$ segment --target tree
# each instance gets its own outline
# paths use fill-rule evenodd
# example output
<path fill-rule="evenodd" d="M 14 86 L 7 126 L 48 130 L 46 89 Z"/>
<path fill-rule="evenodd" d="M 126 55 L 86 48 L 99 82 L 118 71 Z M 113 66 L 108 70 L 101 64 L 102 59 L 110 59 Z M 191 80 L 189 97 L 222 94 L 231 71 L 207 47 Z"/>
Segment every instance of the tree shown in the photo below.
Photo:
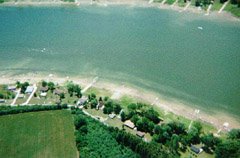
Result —
<path fill-rule="evenodd" d="M 134 103 L 132 103 L 127 106 L 127 107 L 129 111 L 135 111 L 137 109 L 137 105 Z"/>
<path fill-rule="evenodd" d="M 200 134 L 197 128 L 193 127 L 189 130 L 187 137 L 187 142 L 190 144 L 199 144 L 200 143 L 200 139 L 199 134 Z"/>
<path fill-rule="evenodd" d="M 178 135 L 174 134 L 173 134 L 171 138 L 170 144 L 170 148 L 175 152 L 177 152 L 179 147 L 179 141 L 180 139 Z"/>
<path fill-rule="evenodd" d="M 202 126 L 201 122 L 197 121 L 193 123 L 193 126 L 198 130 L 199 134 L 202 133 Z"/>
<path fill-rule="evenodd" d="M 46 87 L 48 83 L 47 82 L 43 80 L 41 84 L 42 84 L 42 87 Z"/>
<path fill-rule="evenodd" d="M 220 139 L 213 136 L 212 132 L 211 134 L 208 134 L 201 137 L 201 141 L 204 145 L 203 149 L 207 152 L 210 153 L 215 150 L 216 145 L 219 143 L 220 143 Z"/>
<path fill-rule="evenodd" d="M 216 158 L 239 158 L 240 154 L 240 141 L 238 140 L 225 140 L 227 141 L 223 141 L 223 142 L 218 144 L 215 151 L 216 155 Z"/>
<path fill-rule="evenodd" d="M 232 129 L 228 134 L 228 138 L 231 139 L 240 139 L 240 129 Z"/>
<path fill-rule="evenodd" d="M 119 116 L 121 116 L 121 120 L 123 123 L 126 119 L 126 115 L 124 111 L 120 113 L 122 114 Z"/>
<path fill-rule="evenodd" d="M 201 2 L 202 4 L 201 0 L 196 0 L 195 5 L 197 7 L 201 6 Z"/>
<path fill-rule="evenodd" d="M 83 116 L 79 115 L 81 116 L 76 116 L 74 122 L 75 127 L 77 130 L 81 127 L 87 125 L 87 121 L 86 120 Z"/>
<path fill-rule="evenodd" d="M 152 122 L 148 119 L 144 117 L 143 118 L 138 120 L 136 124 L 137 129 L 141 131 L 148 132 L 152 133 L 154 128 L 154 123 Z"/>
<path fill-rule="evenodd" d="M 60 93 L 59 95 L 60 99 L 61 100 L 65 98 L 65 97 L 64 93 Z"/>
<path fill-rule="evenodd" d="M 224 3 L 228 0 L 220 0 L 220 3 Z"/>
<path fill-rule="evenodd" d="M 152 121 L 156 124 L 160 122 L 159 116 L 158 112 L 157 112 L 152 108 L 151 108 L 147 110 L 144 114 L 145 117 Z"/>
<path fill-rule="evenodd" d="M 121 104 L 116 103 L 115 105 L 114 103 L 113 110 L 115 114 L 119 114 L 122 108 L 120 105 Z"/>
<path fill-rule="evenodd" d="M 97 99 L 92 99 L 94 100 L 91 100 L 90 104 L 92 109 L 95 108 L 96 108 L 97 104 L 98 104 Z"/>
<path fill-rule="evenodd" d="M 52 82 L 48 82 L 48 87 L 51 92 L 53 92 L 53 91 L 55 88 L 55 84 Z"/>
<path fill-rule="evenodd" d="M 131 119 L 132 122 L 136 125 L 140 118 L 139 119 L 138 115 L 134 115 Z"/>

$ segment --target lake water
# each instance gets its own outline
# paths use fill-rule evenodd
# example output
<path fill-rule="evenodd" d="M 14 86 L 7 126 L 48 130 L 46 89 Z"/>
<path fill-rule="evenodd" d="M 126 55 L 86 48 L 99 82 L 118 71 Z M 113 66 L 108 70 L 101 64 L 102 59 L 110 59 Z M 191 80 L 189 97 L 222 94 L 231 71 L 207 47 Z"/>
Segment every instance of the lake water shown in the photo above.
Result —
<path fill-rule="evenodd" d="M 28 72 L 49 73 L 55 73 L 63 75 L 76 76 L 98 76 L 103 79 L 111 80 L 115 82 L 126 82 L 145 89 L 152 90 L 167 96 L 185 100 L 192 103 L 197 104 L 208 109 L 216 109 L 230 113 L 239 119 L 240 105 L 240 22 L 208 18 L 202 15 L 187 13 L 181 13 L 169 10 L 162 10 L 155 8 L 146 8 L 123 6 L 100 7 L 94 6 L 83 6 L 79 7 L 0 7 L 0 72 L 5 73 L 19 74 Z"/>

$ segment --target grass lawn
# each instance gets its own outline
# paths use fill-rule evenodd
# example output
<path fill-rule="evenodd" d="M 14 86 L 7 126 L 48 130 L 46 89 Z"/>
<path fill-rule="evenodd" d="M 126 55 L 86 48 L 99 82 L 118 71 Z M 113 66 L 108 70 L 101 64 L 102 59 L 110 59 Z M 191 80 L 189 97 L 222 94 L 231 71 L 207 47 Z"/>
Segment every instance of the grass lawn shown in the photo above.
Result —
<path fill-rule="evenodd" d="M 234 15 L 234 16 L 239 17 L 240 17 L 240 7 L 239 7 L 236 5 L 231 4 L 229 3 L 225 8 L 225 9 L 223 10 L 228 11 Z"/>
<path fill-rule="evenodd" d="M 153 2 L 160 3 L 164 0 L 153 0 Z"/>
<path fill-rule="evenodd" d="M 219 11 L 223 4 L 219 2 L 221 1 L 219 0 L 215 0 L 211 9 L 212 10 Z"/>
<path fill-rule="evenodd" d="M 110 97 L 112 95 L 111 92 L 107 91 L 109 90 L 104 89 L 100 89 L 93 87 L 89 88 L 83 95 L 87 95 L 86 96 L 92 93 L 96 94 L 99 98 L 101 96 L 104 97 L 106 96 Z"/>
<path fill-rule="evenodd" d="M 188 158 L 192 157 L 193 158 L 193 157 L 200 158 L 213 158 L 216 156 L 213 154 L 209 154 L 203 151 L 203 152 L 197 155 L 193 152 L 191 151 L 189 147 L 187 147 L 187 151 L 185 153 L 181 152 L 180 153 L 182 158 Z"/>
<path fill-rule="evenodd" d="M 177 4 L 179 5 L 177 6 L 184 7 L 186 6 L 186 2 L 185 4 L 184 0 L 179 0 Z"/>
<path fill-rule="evenodd" d="M 174 0 L 167 0 L 166 3 L 167 4 L 171 5 L 172 4 L 176 1 Z"/>
<path fill-rule="evenodd" d="M 20 158 L 44 158 L 48 157 L 55 158 L 73 158 L 78 156 L 77 151 L 75 144 L 74 129 L 73 120 L 72 116 L 69 111 L 65 110 L 56 110 L 58 111 L 35 112 L 20 114 L 0 116 L 0 147 L 1 145 L 0 152 L 1 157 L 5 158 L 9 157 Z"/>

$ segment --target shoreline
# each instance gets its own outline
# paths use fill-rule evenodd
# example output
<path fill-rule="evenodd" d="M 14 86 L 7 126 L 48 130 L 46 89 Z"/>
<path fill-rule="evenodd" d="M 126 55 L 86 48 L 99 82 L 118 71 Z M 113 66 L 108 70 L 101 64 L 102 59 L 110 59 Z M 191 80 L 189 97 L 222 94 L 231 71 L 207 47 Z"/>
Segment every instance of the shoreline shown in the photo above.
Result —
<path fill-rule="evenodd" d="M 189 104 L 188 105 L 181 101 L 173 98 L 167 99 L 159 93 L 153 92 L 149 90 L 145 90 L 128 84 L 129 83 L 116 83 L 108 81 L 103 80 L 100 78 L 93 86 L 94 88 L 107 90 L 107 91 L 111 92 L 112 96 L 116 95 L 115 96 L 116 101 L 117 100 L 124 96 L 128 96 L 128 97 L 136 99 L 138 101 L 150 104 L 154 102 L 153 106 L 163 111 L 167 112 L 171 112 L 176 115 L 182 116 L 188 119 L 193 120 L 199 119 L 204 122 L 213 125 L 216 129 L 223 128 L 223 123 L 228 122 L 229 124 L 229 129 L 234 128 L 240 128 L 240 123 L 234 117 L 229 114 L 223 113 L 225 112 L 214 111 L 214 114 L 209 114 L 201 110 L 197 118 L 193 112 L 197 109 Z M 39 82 L 43 80 L 48 81 L 52 81 L 61 85 L 68 81 L 72 81 L 75 83 L 80 84 L 81 87 L 85 87 L 92 82 L 93 77 L 82 77 L 78 78 L 77 76 L 72 77 L 66 76 L 66 77 L 55 75 L 56 74 L 43 75 L 31 73 L 19 75 L 1 75 L 0 84 L 11 84 L 16 83 L 17 80 L 22 82 L 27 81 L 33 84 Z M 114 94 L 117 93 L 117 95 Z"/>
<path fill-rule="evenodd" d="M 126 5 L 132 7 L 154 8 L 156 8 L 166 10 L 171 10 L 176 11 L 180 13 L 189 13 L 200 14 L 207 18 L 216 18 L 224 20 L 236 21 L 240 21 L 240 18 L 233 15 L 229 12 L 224 11 L 220 14 L 219 15 L 217 10 L 210 11 L 210 15 L 205 15 L 207 11 L 203 9 L 198 9 L 198 8 L 191 5 L 189 6 L 187 10 L 184 10 L 184 7 L 181 7 L 177 5 L 177 4 L 173 6 L 168 4 L 162 4 L 158 2 L 153 2 L 149 4 L 149 2 L 148 1 L 140 0 L 139 1 L 135 0 L 126 0 L 120 1 L 108 0 L 104 0 L 94 1 L 93 3 L 90 1 L 84 0 L 78 3 L 74 2 L 55 1 L 35 2 L 28 1 L 24 2 L 15 2 L 11 1 L 0 4 L 0 8 L 2 6 L 16 7 L 20 7 L 35 6 L 35 7 L 40 6 L 47 6 L 51 7 L 56 6 L 72 6 L 76 7 L 87 6 L 92 6 L 90 5 L 106 7 L 109 6 Z"/>

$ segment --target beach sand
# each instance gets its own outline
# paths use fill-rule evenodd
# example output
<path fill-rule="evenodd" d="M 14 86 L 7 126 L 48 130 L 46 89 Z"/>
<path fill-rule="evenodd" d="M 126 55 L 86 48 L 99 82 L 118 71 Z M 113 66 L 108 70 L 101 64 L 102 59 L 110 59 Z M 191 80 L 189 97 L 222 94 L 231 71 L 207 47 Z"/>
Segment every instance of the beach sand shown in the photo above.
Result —
<path fill-rule="evenodd" d="M 202 14 L 202 15 L 206 14 L 206 10 L 200 9 L 194 6 L 190 5 L 187 9 L 188 10 L 184 10 L 184 7 L 181 7 L 177 5 L 177 4 L 173 6 L 171 5 L 158 3 L 156 2 L 149 3 L 149 1 L 145 0 L 94 0 L 96 1 L 88 0 L 84 0 L 78 1 L 80 0 L 74 0 L 77 2 L 66 2 L 59 0 L 36 1 L 24 1 L 26 0 L 14 2 L 10 0 L 10 1 L 2 3 L 0 6 L 50 6 L 71 6 L 80 7 L 86 5 L 96 5 L 106 7 L 112 5 L 125 5 L 133 7 L 153 7 L 161 9 L 173 10 L 178 12 L 181 13 L 189 13 Z M 238 17 L 233 16 L 231 13 L 224 11 L 220 14 L 216 11 L 210 11 L 210 15 L 204 17 L 209 18 L 207 17 L 213 18 L 217 18 L 234 21 L 240 21 Z"/>
<path fill-rule="evenodd" d="M 240 123 L 233 117 L 229 114 L 224 113 L 220 112 L 215 112 L 211 115 L 201 110 L 199 114 L 198 113 L 198 118 L 194 115 L 195 108 L 181 101 L 173 99 L 167 99 L 159 94 L 131 86 L 125 83 L 117 84 L 119 83 L 113 83 L 99 79 L 93 86 L 94 87 L 99 89 L 103 89 L 109 91 L 113 95 L 115 99 L 119 99 L 123 96 L 128 96 L 134 98 L 137 100 L 145 102 L 150 104 L 154 102 L 154 106 L 156 106 L 161 109 L 165 111 L 174 113 L 174 114 L 182 116 L 192 120 L 193 119 L 200 119 L 204 122 L 211 124 L 218 129 L 223 128 L 223 124 L 228 121 L 229 125 L 229 129 L 234 128 L 240 128 Z M 49 74 L 44 76 L 39 74 L 29 73 L 28 74 L 16 75 L 6 75 L 0 74 L 0 84 L 11 84 L 16 83 L 16 81 L 24 82 L 27 81 L 33 84 L 40 82 L 43 80 L 47 81 L 51 81 L 60 85 L 66 83 L 66 81 L 72 81 L 77 84 L 84 88 L 91 83 L 94 77 L 87 78 L 83 78 L 63 76 L 58 76 L 54 74 Z"/>

